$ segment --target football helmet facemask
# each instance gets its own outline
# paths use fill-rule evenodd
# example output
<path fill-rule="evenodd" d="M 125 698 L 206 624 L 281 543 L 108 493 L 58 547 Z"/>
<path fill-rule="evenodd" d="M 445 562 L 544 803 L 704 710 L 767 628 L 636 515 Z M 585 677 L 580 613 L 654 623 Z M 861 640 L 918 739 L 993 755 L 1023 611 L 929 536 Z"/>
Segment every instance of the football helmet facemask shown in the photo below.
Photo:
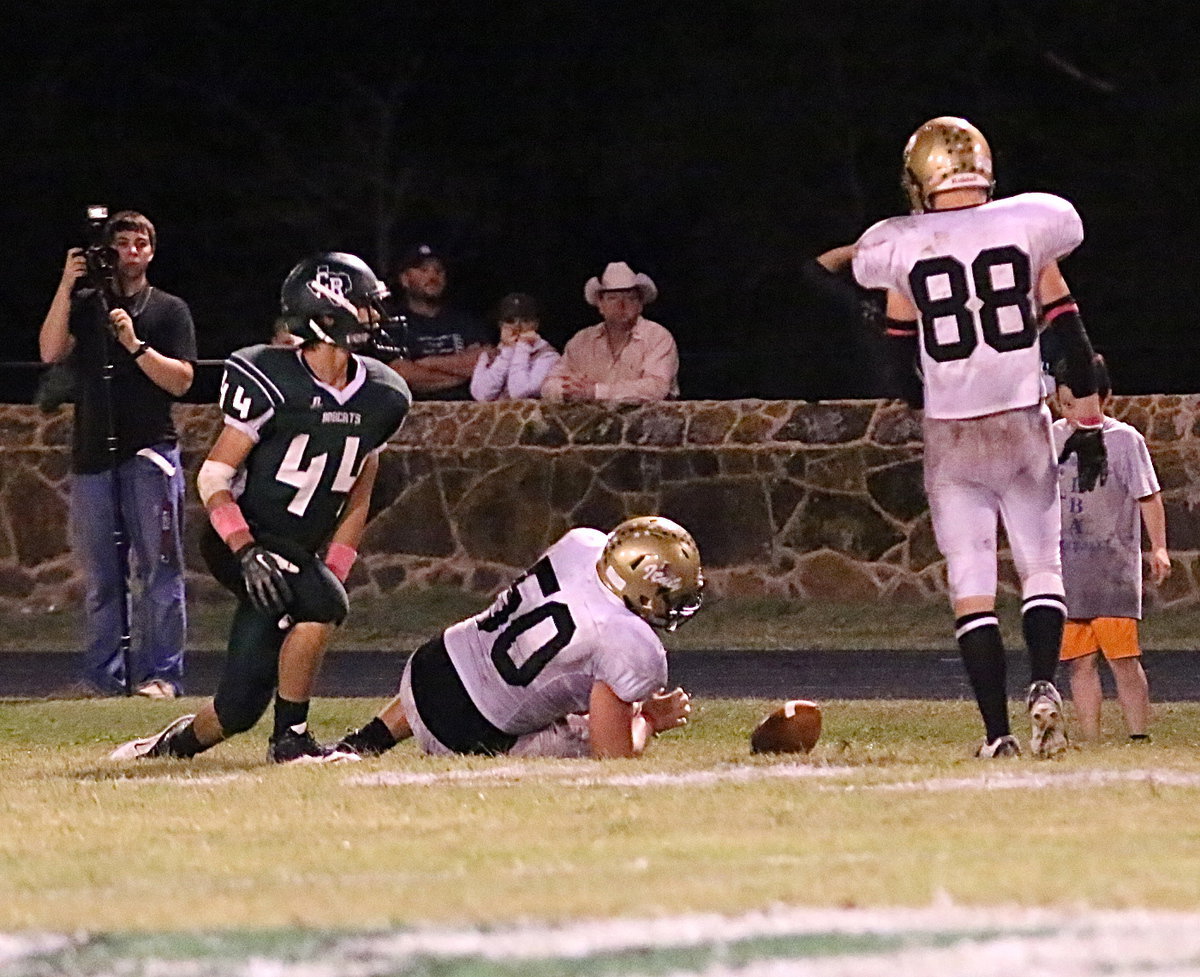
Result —
<path fill-rule="evenodd" d="M 353 349 L 365 344 L 387 319 L 383 303 L 390 292 L 365 262 L 350 253 L 326 252 L 302 260 L 288 273 L 281 290 L 281 311 L 291 331 L 305 342 L 318 341 Z M 360 310 L 367 310 L 367 322 L 360 321 Z"/>
<path fill-rule="evenodd" d="M 915 131 L 906 144 L 903 156 L 902 183 L 913 213 L 920 213 L 932 209 L 931 199 L 934 193 L 968 187 L 984 188 L 990 199 L 994 186 L 992 154 L 986 140 L 978 129 L 964 119 L 946 116 L 930 120 Z"/>
<path fill-rule="evenodd" d="M 631 611 L 655 627 L 673 631 L 692 616 L 701 607 L 704 582 L 698 547 L 690 534 L 675 522 L 660 516 L 644 516 L 627 520 L 616 527 L 610 534 L 597 564 L 597 572 L 604 585 L 622 600 Z"/>

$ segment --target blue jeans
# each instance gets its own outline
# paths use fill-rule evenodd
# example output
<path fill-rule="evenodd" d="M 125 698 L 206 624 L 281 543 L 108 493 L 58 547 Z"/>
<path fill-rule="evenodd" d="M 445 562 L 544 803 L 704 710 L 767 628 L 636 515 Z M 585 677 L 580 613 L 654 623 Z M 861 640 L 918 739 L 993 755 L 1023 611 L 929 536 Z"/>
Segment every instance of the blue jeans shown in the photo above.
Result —
<path fill-rule="evenodd" d="M 83 679 L 99 691 L 116 694 L 124 690 L 125 674 L 121 651 L 121 607 L 127 591 L 132 599 L 131 623 L 134 642 L 130 656 L 134 687 L 152 679 L 163 679 L 181 692 L 186 621 L 182 535 L 183 472 L 177 445 L 159 444 L 150 449 L 175 468 L 170 476 L 151 459 L 139 455 L 118 465 L 117 472 L 122 518 L 129 547 L 129 584 L 124 587 L 114 539 L 114 514 L 111 471 L 71 477 L 70 518 L 72 548 L 86 575 L 85 615 L 87 635 L 83 658 Z"/>

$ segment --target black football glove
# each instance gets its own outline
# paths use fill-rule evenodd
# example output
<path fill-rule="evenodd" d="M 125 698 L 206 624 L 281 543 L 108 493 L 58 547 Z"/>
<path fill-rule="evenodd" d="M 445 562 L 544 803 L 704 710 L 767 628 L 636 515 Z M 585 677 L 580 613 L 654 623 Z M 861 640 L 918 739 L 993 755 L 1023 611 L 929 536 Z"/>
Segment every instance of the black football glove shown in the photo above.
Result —
<path fill-rule="evenodd" d="M 292 597 L 292 589 L 284 574 L 285 570 L 295 573 L 298 568 L 258 543 L 251 542 L 240 548 L 235 554 L 240 564 L 241 573 L 247 596 L 254 607 L 265 615 L 277 618 L 284 614 Z"/>
<path fill-rule="evenodd" d="M 1105 485 L 1107 478 L 1107 456 L 1100 428 L 1077 428 L 1068 438 L 1058 459 L 1061 465 L 1073 454 L 1077 456 L 1078 476 L 1078 484 L 1080 492 L 1091 492 L 1098 484 Z"/>

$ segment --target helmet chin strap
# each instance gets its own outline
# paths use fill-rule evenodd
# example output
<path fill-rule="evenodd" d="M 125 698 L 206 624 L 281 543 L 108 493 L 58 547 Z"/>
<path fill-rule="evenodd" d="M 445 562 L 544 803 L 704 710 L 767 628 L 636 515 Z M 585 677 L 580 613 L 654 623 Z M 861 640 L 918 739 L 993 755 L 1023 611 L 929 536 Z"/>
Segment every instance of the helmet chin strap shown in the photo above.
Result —
<path fill-rule="evenodd" d="M 314 318 L 308 318 L 308 324 L 319 341 L 333 345 L 337 345 L 334 340 Z"/>

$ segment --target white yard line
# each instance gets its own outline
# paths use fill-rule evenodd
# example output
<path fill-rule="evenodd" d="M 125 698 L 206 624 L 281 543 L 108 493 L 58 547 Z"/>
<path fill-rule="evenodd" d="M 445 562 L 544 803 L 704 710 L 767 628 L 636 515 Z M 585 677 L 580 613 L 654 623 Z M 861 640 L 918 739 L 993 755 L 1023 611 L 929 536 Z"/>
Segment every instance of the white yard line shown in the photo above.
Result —
<path fill-rule="evenodd" d="M 107 959 L 96 959 L 93 950 L 71 961 L 70 946 L 85 947 L 88 938 L 38 934 L 0 937 L 0 964 L 7 973 L 49 973 L 34 962 L 37 956 L 63 953 L 70 972 L 93 977 L 134 973 L 153 975 L 203 974 L 225 977 L 372 977 L 416 970 L 452 974 L 485 972 L 488 965 L 520 971 L 524 961 L 548 961 L 560 971 L 636 975 L 649 971 L 674 977 L 856 977 L 1098 977 L 1154 973 L 1158 977 L 1200 976 L 1200 914 L 1139 911 L 1047 910 L 1000 907 L 969 908 L 948 904 L 906 909 L 810 909 L 786 907 L 736 916 L 709 914 L 579 921 L 555 926 L 534 923 L 495 929 L 429 927 L 403 932 L 328 939 L 304 962 L 263 954 L 240 958 L 230 947 L 194 959 L 138 957 L 136 942 Z M 612 956 L 624 953 L 631 959 L 615 966 Z M 674 951 L 687 952 L 672 964 Z"/>
<path fill-rule="evenodd" d="M 858 785 L 850 785 L 845 789 L 887 791 L 934 792 L 973 790 L 1040 789 L 1048 787 L 1075 788 L 1079 789 L 1133 783 L 1179 787 L 1200 787 L 1200 772 L 1187 772 L 1161 768 L 1130 770 L 1094 770 L 1027 772 L 991 772 L 980 777 L 934 778 L 924 780 Z"/>
<path fill-rule="evenodd" d="M 348 777 L 346 782 L 355 786 L 459 785 L 535 783 L 550 780 L 560 785 L 586 787 L 596 786 L 641 787 L 672 786 L 701 786 L 775 779 L 822 779 L 849 776 L 859 773 L 859 768 L 840 766 L 819 766 L 803 764 L 781 764 L 765 766 L 735 765 L 677 772 L 653 772 L 622 774 L 581 774 L 579 766 L 505 764 L 487 768 L 431 772 L 385 771 Z"/>
<path fill-rule="evenodd" d="M 501 785 L 549 781 L 566 786 L 595 787 L 715 786 L 720 784 L 772 780 L 824 780 L 842 778 L 860 778 L 869 771 L 877 773 L 878 767 L 825 766 L 800 763 L 784 763 L 769 765 L 726 765 L 699 770 L 618 774 L 580 773 L 579 766 L 532 763 L 524 764 L 506 763 L 492 767 L 429 772 L 411 771 L 385 771 L 357 774 L 346 778 L 349 785 L 375 787 L 451 785 Z M 893 782 L 822 785 L 823 790 L 938 792 L 972 790 L 1044 789 L 1048 787 L 1081 788 L 1137 783 L 1178 787 L 1200 787 L 1200 772 L 1179 771 L 1166 768 L 1146 768 L 1133 770 L 1001 771 L 990 769 L 975 776 L 934 778 Z"/>

